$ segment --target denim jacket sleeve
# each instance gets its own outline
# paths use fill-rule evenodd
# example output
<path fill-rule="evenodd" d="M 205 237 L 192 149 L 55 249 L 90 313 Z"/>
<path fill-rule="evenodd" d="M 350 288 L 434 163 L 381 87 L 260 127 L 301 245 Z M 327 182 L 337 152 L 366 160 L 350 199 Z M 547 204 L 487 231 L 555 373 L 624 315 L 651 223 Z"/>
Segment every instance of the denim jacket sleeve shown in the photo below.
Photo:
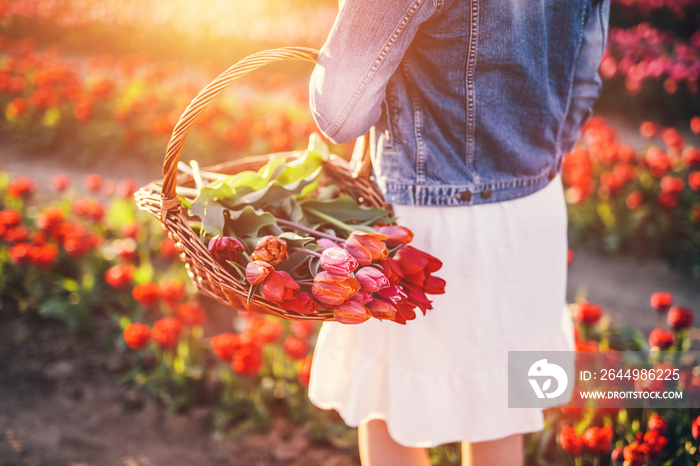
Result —
<path fill-rule="evenodd" d="M 348 142 L 366 133 L 380 116 L 387 83 L 396 70 L 421 24 L 432 16 L 441 0 L 346 0 L 341 2 L 339 13 L 329 35 L 319 54 L 318 61 L 310 79 L 310 109 L 319 128 L 328 138 L 337 143 Z"/>
<path fill-rule="evenodd" d="M 610 0 L 593 0 L 588 16 L 584 25 L 581 45 L 575 62 L 570 104 L 562 137 L 562 148 L 564 152 L 569 152 L 577 141 L 582 124 L 592 115 L 591 107 L 599 95 L 602 84 L 598 71 L 607 43 Z"/>

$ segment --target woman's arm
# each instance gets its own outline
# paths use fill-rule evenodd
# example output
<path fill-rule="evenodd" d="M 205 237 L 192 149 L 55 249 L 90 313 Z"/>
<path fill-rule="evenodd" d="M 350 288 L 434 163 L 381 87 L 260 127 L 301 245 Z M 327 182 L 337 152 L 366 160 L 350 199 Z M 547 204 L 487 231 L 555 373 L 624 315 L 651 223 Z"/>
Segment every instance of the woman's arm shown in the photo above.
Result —
<path fill-rule="evenodd" d="M 342 143 L 350 141 L 366 133 L 379 118 L 388 80 L 394 74 L 420 25 L 436 12 L 443 0 L 345 0 L 341 5 L 339 13 L 327 40 L 321 49 L 316 66 L 310 79 L 310 105 L 313 116 L 320 130 L 333 142 Z"/>
<path fill-rule="evenodd" d="M 579 135 L 580 126 L 591 116 L 591 107 L 599 95 L 602 84 L 598 71 L 607 43 L 610 0 L 593 0 L 590 12 L 584 28 L 582 42 L 575 63 L 570 106 L 568 110 L 565 131 L 562 138 L 563 148 L 566 152 L 572 149 Z"/>

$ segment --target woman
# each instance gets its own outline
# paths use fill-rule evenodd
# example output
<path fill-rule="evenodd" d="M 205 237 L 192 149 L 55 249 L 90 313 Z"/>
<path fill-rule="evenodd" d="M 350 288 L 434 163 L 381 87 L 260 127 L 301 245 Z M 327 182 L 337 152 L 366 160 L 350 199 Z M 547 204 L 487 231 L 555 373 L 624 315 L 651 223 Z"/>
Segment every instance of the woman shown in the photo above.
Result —
<path fill-rule="evenodd" d="M 336 409 L 350 426 L 359 426 L 360 454 L 364 465 L 430 464 L 425 447 L 461 440 L 464 465 L 517 465 L 523 462 L 522 434 L 543 429 L 542 410 L 507 408 L 507 354 L 509 350 L 571 350 L 571 321 L 565 309 L 567 239 L 565 204 L 559 175 L 563 154 L 571 150 L 600 90 L 597 71 L 606 43 L 609 0 L 346 0 L 324 45 L 310 82 L 312 112 L 321 131 L 336 143 L 348 142 L 369 131 L 374 178 L 401 223 L 414 231 L 414 245 L 440 258 L 444 264 L 440 274 L 447 282 L 446 294 L 435 297 L 433 310 L 404 326 L 375 320 L 354 327 L 327 322 L 322 328 L 314 357 L 309 393 L 311 401 L 321 408 Z"/>

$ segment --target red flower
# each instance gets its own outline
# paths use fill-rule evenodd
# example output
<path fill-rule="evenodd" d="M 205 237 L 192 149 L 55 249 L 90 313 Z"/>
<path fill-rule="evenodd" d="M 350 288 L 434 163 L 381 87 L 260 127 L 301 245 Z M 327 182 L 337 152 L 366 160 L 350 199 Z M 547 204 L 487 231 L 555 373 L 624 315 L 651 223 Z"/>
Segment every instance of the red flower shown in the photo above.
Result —
<path fill-rule="evenodd" d="M 624 447 L 623 454 L 625 466 L 641 466 L 645 465 L 647 461 L 646 446 L 638 441 L 636 441 Z"/>
<path fill-rule="evenodd" d="M 637 209 L 643 202 L 643 197 L 640 191 L 631 191 L 627 197 L 625 202 L 628 209 L 633 210 Z"/>
<path fill-rule="evenodd" d="M 140 227 L 138 223 L 134 222 L 124 224 L 121 230 L 121 236 L 127 238 L 137 239 L 137 237 L 140 231 Z"/>
<path fill-rule="evenodd" d="M 423 285 L 423 291 L 427 294 L 445 294 L 445 289 L 446 283 L 444 279 L 434 276 L 429 276 Z"/>
<path fill-rule="evenodd" d="M 65 174 L 56 174 L 51 179 L 51 183 L 54 189 L 59 192 L 63 192 L 69 187 L 71 183 L 71 179 L 69 175 Z"/>
<path fill-rule="evenodd" d="M 583 437 L 577 434 L 575 428 L 570 426 L 563 426 L 558 437 L 560 446 L 566 453 L 574 457 L 578 457 L 582 454 L 584 445 Z"/>
<path fill-rule="evenodd" d="M 62 223 L 64 219 L 64 215 L 63 210 L 59 207 L 47 207 L 38 214 L 36 222 L 37 226 L 40 230 L 49 231 L 54 230 Z"/>
<path fill-rule="evenodd" d="M 616 463 L 620 463 L 624 462 L 624 447 L 620 446 L 621 447 L 617 447 L 612 451 L 611 456 L 611 460 Z"/>
<path fill-rule="evenodd" d="M 663 141 L 666 146 L 677 150 L 681 150 L 685 144 L 684 140 L 682 136 L 678 130 L 673 128 L 666 128 L 662 130 L 661 135 Z"/>
<path fill-rule="evenodd" d="M 658 125 L 650 121 L 644 121 L 640 126 L 640 133 L 642 137 L 646 139 L 650 139 L 654 137 L 658 133 L 659 129 Z"/>
<path fill-rule="evenodd" d="M 309 386 L 311 366 L 312 366 L 312 358 L 304 358 L 299 363 L 299 372 L 298 370 L 299 381 L 302 386 L 307 387 Z"/>
<path fill-rule="evenodd" d="M 670 308 L 667 318 L 667 322 L 670 328 L 676 331 L 685 329 L 691 326 L 693 321 L 693 313 L 690 309 L 682 307 L 675 306 Z"/>
<path fill-rule="evenodd" d="M 285 301 L 293 300 L 300 289 L 300 285 L 286 272 L 282 271 L 272 271 L 267 277 L 263 283 L 261 288 L 264 295 L 267 300 L 278 303 Z"/>
<path fill-rule="evenodd" d="M 402 248 L 395 254 L 394 258 L 398 263 L 404 275 L 410 275 L 423 272 L 427 275 L 430 273 L 434 273 L 442 267 L 442 262 L 436 258 L 426 253 L 411 246 L 407 246 Z"/>
<path fill-rule="evenodd" d="M 225 333 L 214 336 L 210 340 L 210 344 L 216 356 L 221 360 L 225 362 L 230 362 L 236 350 L 241 347 L 242 343 L 241 336 L 233 333 Z"/>
<path fill-rule="evenodd" d="M 643 440 L 647 448 L 646 451 L 649 458 L 654 459 L 660 458 L 664 456 L 663 451 L 667 445 L 668 441 L 659 431 L 654 430 L 650 430 L 644 434 Z"/>
<path fill-rule="evenodd" d="M 296 295 L 297 298 L 296 303 L 292 310 L 300 314 L 314 314 L 319 306 L 319 303 L 314 300 L 311 294 L 305 292 L 301 292 Z"/>
<path fill-rule="evenodd" d="M 385 242 L 388 238 L 387 236 L 382 234 L 368 233 L 357 231 L 353 231 L 343 245 L 344 249 L 350 253 L 357 261 L 361 265 L 369 265 L 374 260 L 384 261 L 388 256 L 388 251 Z"/>
<path fill-rule="evenodd" d="M 254 252 L 251 256 L 253 260 L 260 260 L 268 263 L 274 266 L 278 265 L 289 257 L 287 245 L 285 241 L 275 236 L 270 235 L 261 238 L 256 245 Z"/>
<path fill-rule="evenodd" d="M 391 248 L 393 248 L 399 245 L 405 245 L 409 243 L 413 240 L 413 233 L 407 228 L 397 225 L 389 225 L 376 228 L 379 233 L 387 236 L 386 245 Z"/>
<path fill-rule="evenodd" d="M 135 270 L 133 265 L 129 264 L 118 264 L 108 269 L 105 274 L 105 281 L 112 287 L 118 290 L 126 289 L 131 283 Z"/>
<path fill-rule="evenodd" d="M 76 199 L 72 205 L 72 211 L 77 215 L 86 217 L 96 221 L 101 220 L 105 214 L 105 206 L 100 202 L 93 199 Z"/>
<path fill-rule="evenodd" d="M 244 251 L 244 245 L 237 239 L 232 237 L 216 235 L 208 242 L 208 249 L 216 261 L 224 264 L 228 261 L 237 262 L 240 252 Z"/>
<path fill-rule="evenodd" d="M 161 347 L 165 349 L 170 349 L 177 345 L 182 329 L 182 322 L 176 318 L 172 317 L 167 317 L 157 321 L 153 324 L 152 335 L 153 340 Z"/>
<path fill-rule="evenodd" d="M 384 272 L 374 267 L 362 267 L 356 272 L 355 277 L 359 283 L 362 291 L 369 293 L 373 293 L 389 286 L 390 284 L 388 279 Z"/>
<path fill-rule="evenodd" d="M 159 288 L 157 284 L 150 282 L 141 284 L 137 284 L 132 291 L 132 297 L 143 306 L 148 308 L 156 304 L 160 297 Z"/>
<path fill-rule="evenodd" d="M 340 305 L 354 295 L 360 288 L 360 284 L 354 277 L 337 275 L 332 274 L 328 272 L 320 272 L 314 278 L 314 282 L 312 288 L 312 294 L 318 301 L 324 304 L 334 306 Z"/>
<path fill-rule="evenodd" d="M 649 345 L 652 347 L 658 347 L 661 349 L 667 349 L 673 344 L 674 340 L 673 333 L 667 330 L 659 328 L 656 328 L 650 332 L 649 339 Z"/>
<path fill-rule="evenodd" d="M 263 365 L 262 353 L 260 347 L 251 343 L 246 343 L 239 348 L 234 354 L 232 359 L 231 366 L 234 371 L 246 376 L 253 376 L 257 374 Z"/>
<path fill-rule="evenodd" d="M 198 326 L 203 324 L 206 318 L 205 310 L 199 305 L 195 303 L 183 303 L 177 306 L 176 313 L 179 318 L 185 325 L 192 326 Z"/>
<path fill-rule="evenodd" d="M 260 344 L 269 343 L 273 343 L 279 340 L 283 332 L 283 327 L 280 321 L 269 319 L 252 318 L 247 320 L 243 335 L 246 338 L 250 341 L 258 342 Z"/>
<path fill-rule="evenodd" d="M 667 427 L 667 422 L 663 417 L 656 413 L 652 413 L 648 421 L 648 428 L 651 430 L 657 431 L 661 434 L 665 434 Z"/>
<path fill-rule="evenodd" d="M 678 195 L 683 189 L 685 183 L 681 178 L 677 178 L 672 176 L 663 176 L 660 183 L 661 191 L 664 193 L 669 193 L 674 195 Z"/>
<path fill-rule="evenodd" d="M 144 348 L 150 340 L 151 331 L 149 327 L 141 323 L 130 323 L 125 329 L 123 333 L 123 337 L 127 345 L 130 349 L 137 350 Z"/>
<path fill-rule="evenodd" d="M 174 279 L 168 278 L 164 278 L 160 283 L 160 292 L 161 298 L 169 304 L 172 304 L 183 299 L 185 292 L 185 288 L 184 284 L 180 281 Z"/>
<path fill-rule="evenodd" d="M 28 264 L 31 260 L 31 252 L 33 245 L 23 243 L 19 243 L 12 246 L 8 249 L 8 253 L 11 261 L 16 265 L 22 266 Z"/>
<path fill-rule="evenodd" d="M 290 323 L 291 331 L 297 336 L 301 338 L 308 338 L 312 336 L 315 332 L 316 327 L 313 321 L 292 320 Z"/>
<path fill-rule="evenodd" d="M 700 440 L 700 416 L 698 416 L 693 422 L 691 427 L 691 431 L 692 435 L 695 440 Z"/>
<path fill-rule="evenodd" d="M 58 247 L 54 244 L 43 244 L 45 245 L 33 246 L 31 249 L 30 253 L 32 261 L 37 267 L 41 268 L 45 268 L 53 264 L 58 254 Z"/>
<path fill-rule="evenodd" d="M 246 278 L 251 285 L 262 283 L 266 279 L 268 275 L 274 271 L 274 267 L 270 264 L 266 262 L 259 260 L 254 260 L 256 261 L 249 262 L 246 267 L 246 273 L 245 271 Z"/>
<path fill-rule="evenodd" d="M 308 352 L 309 346 L 307 342 L 303 339 L 299 337 L 294 335 L 289 335 L 285 340 L 283 344 L 283 348 L 286 354 L 293 359 L 301 359 L 305 357 Z"/>
<path fill-rule="evenodd" d="M 92 173 L 85 176 L 84 180 L 84 184 L 87 189 L 92 192 L 96 193 L 100 191 L 103 182 L 103 178 L 100 174 Z"/>
<path fill-rule="evenodd" d="M 342 275 L 346 275 L 354 271 L 358 267 L 358 263 L 350 253 L 343 248 L 332 248 L 326 249 L 321 253 L 320 266 L 327 271 L 334 274 Z"/>
<path fill-rule="evenodd" d="M 0 210 L 0 225 L 7 227 L 19 225 L 22 221 L 22 216 L 20 212 L 16 210 L 12 209 L 7 209 L 3 210 Z"/>
<path fill-rule="evenodd" d="M 652 308 L 658 312 L 662 313 L 667 311 L 670 307 L 672 303 L 672 297 L 671 293 L 665 292 L 656 292 L 651 295 L 650 302 Z"/>
<path fill-rule="evenodd" d="M 690 124 L 690 128 L 692 132 L 696 135 L 700 135 L 700 116 L 695 116 L 691 118 Z"/>
<path fill-rule="evenodd" d="M 371 316 L 369 309 L 361 304 L 353 301 L 347 301 L 333 308 L 335 321 L 345 324 L 358 324 L 368 320 Z"/>
<path fill-rule="evenodd" d="M 176 257 L 178 255 L 178 251 L 175 246 L 175 242 L 171 239 L 166 237 L 162 239 L 159 246 L 159 250 L 161 254 L 164 258 L 169 259 Z"/>
<path fill-rule="evenodd" d="M 12 197 L 17 198 L 23 197 L 27 197 L 34 193 L 36 189 L 34 182 L 30 179 L 26 177 L 19 177 L 14 180 L 10 182 L 7 188 L 7 194 Z"/>
<path fill-rule="evenodd" d="M 590 427 L 586 429 L 583 435 L 583 440 L 586 448 L 592 455 L 596 456 L 607 455 L 611 448 L 612 442 L 612 429 L 610 425 L 606 425 L 600 428 L 596 427 Z"/>
<path fill-rule="evenodd" d="M 696 191 L 700 190 L 700 171 L 696 171 L 689 174 L 688 179 L 688 184 L 691 189 L 695 191 Z"/>
<path fill-rule="evenodd" d="M 397 285 L 404 275 L 399 264 L 392 258 L 387 258 L 386 260 L 379 263 L 384 273 L 388 279 L 391 285 Z"/>
<path fill-rule="evenodd" d="M 599 321 L 602 316 L 602 306 L 583 301 L 579 303 L 575 316 L 575 320 L 580 323 L 583 323 L 587 325 L 595 325 Z"/>
<path fill-rule="evenodd" d="M 119 182 L 117 188 L 117 192 L 120 197 L 124 199 L 130 199 L 138 188 L 136 182 L 131 178 L 125 178 Z"/>
<path fill-rule="evenodd" d="M 397 310 L 395 306 L 389 302 L 378 298 L 375 298 L 365 306 L 370 310 L 372 317 L 380 319 L 393 319 L 397 312 Z"/>

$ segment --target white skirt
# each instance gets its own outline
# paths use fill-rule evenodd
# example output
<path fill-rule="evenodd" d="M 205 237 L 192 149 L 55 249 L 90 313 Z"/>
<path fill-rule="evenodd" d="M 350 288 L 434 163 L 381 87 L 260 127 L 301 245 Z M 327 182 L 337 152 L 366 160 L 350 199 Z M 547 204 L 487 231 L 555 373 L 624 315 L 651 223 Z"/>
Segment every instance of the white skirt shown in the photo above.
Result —
<path fill-rule="evenodd" d="M 531 195 L 513 200 L 482 205 L 451 207 L 394 206 L 398 222 L 415 232 L 413 245 L 443 260 L 443 268 L 435 274 L 447 281 L 445 295 L 432 296 L 434 309 L 404 326 L 374 319 L 359 325 L 323 324 L 314 353 L 309 390 L 310 402 L 323 409 L 336 409 L 350 427 L 375 419 L 384 420 L 393 439 L 406 446 L 427 447 L 459 441 L 476 442 L 540 430 L 544 427 L 542 409 L 508 409 L 507 382 L 507 351 L 512 350 L 545 350 L 560 351 L 573 349 L 573 328 L 565 301 L 567 266 L 567 215 L 561 180 L 558 175 L 546 187 Z"/>

